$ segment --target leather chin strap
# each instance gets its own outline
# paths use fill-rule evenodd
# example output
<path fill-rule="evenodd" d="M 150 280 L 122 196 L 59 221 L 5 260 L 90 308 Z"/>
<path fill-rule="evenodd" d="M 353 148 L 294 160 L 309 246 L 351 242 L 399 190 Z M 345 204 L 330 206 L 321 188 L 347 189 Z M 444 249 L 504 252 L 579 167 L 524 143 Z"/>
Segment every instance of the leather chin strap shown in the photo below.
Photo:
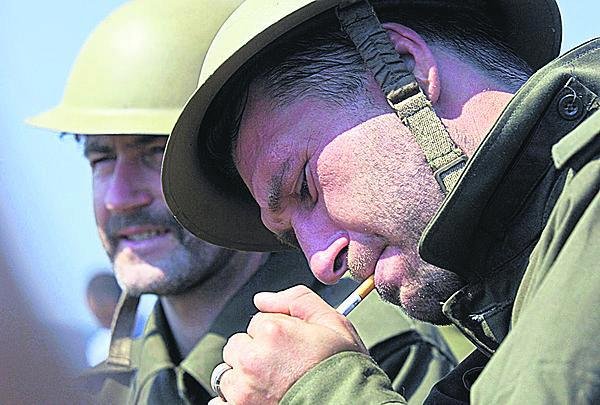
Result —
<path fill-rule="evenodd" d="M 121 295 L 112 322 L 112 331 L 108 357 L 106 363 L 117 366 L 129 367 L 131 364 L 131 348 L 132 340 L 131 336 L 135 325 L 135 319 L 140 297 L 129 295 L 125 289 Z"/>
<path fill-rule="evenodd" d="M 366 65 L 371 71 L 386 96 L 389 103 L 403 123 L 409 130 L 424 153 L 438 183 L 445 194 L 451 191 L 456 184 L 467 162 L 467 157 L 451 138 L 447 130 L 433 109 L 432 105 L 418 84 L 413 74 L 407 67 L 406 56 L 398 54 L 378 19 L 372 7 L 367 0 L 347 0 L 338 5 L 336 13 L 343 30 L 353 42 Z"/>

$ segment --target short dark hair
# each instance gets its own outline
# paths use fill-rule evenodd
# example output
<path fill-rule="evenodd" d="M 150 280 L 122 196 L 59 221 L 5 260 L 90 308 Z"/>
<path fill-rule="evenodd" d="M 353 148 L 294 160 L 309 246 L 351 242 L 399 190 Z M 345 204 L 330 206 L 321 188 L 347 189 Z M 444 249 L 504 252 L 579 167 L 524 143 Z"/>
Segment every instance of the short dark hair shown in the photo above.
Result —
<path fill-rule="evenodd" d="M 254 83 L 272 99 L 275 106 L 282 105 L 307 97 L 316 97 L 322 100 L 344 106 L 357 99 L 364 91 L 368 76 L 368 71 L 354 45 L 339 28 L 339 24 L 331 11 L 286 34 L 255 56 L 232 76 L 216 97 L 207 111 L 199 135 L 199 156 L 211 176 L 218 180 L 214 183 L 224 191 L 238 195 L 248 195 L 239 191 L 245 187 L 235 167 L 234 156 L 239 127 L 246 103 L 250 84 Z M 476 2 L 466 1 L 462 5 L 434 0 L 400 6 L 398 0 L 386 1 L 375 1 L 375 9 L 382 22 L 395 22 L 408 26 L 420 34 L 426 42 L 443 47 L 466 59 L 511 90 L 517 90 L 532 73 L 532 69 L 502 40 L 502 34 Z M 228 182 L 222 182 L 224 175 Z"/>

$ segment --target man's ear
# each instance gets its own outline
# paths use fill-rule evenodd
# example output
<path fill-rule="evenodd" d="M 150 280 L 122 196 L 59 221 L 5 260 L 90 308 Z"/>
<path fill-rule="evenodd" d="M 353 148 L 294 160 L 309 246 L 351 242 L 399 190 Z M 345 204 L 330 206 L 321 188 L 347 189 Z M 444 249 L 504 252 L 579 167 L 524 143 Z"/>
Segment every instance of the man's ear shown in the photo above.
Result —
<path fill-rule="evenodd" d="M 396 23 L 384 23 L 382 25 L 387 31 L 389 37 L 398 53 L 411 56 L 414 63 L 413 73 L 419 85 L 423 90 L 431 102 L 434 103 L 438 100 L 440 93 L 440 79 L 438 69 L 437 62 L 430 48 L 418 33 L 407 27 Z"/>

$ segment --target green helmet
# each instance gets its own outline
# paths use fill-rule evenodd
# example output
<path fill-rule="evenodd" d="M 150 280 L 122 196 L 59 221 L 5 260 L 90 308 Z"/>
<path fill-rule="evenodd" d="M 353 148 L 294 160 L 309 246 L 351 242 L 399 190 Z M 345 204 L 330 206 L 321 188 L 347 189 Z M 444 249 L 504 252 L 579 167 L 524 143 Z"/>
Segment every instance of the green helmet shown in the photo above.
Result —
<path fill-rule="evenodd" d="M 91 34 L 82 48 L 72 68 L 61 103 L 54 108 L 28 120 L 28 124 L 60 132 L 83 134 L 117 134 L 168 135 L 187 100 L 196 88 L 202 63 L 210 43 L 220 26 L 243 0 L 221 0 L 217 2 L 206 0 L 135 0 L 127 3 L 110 14 Z"/>
<path fill-rule="evenodd" d="M 299 0 L 295 1 L 247 0 L 225 22 L 211 45 L 202 70 L 198 89 L 188 102 L 174 128 L 168 142 L 163 164 L 162 178 L 164 194 L 169 208 L 182 225 L 199 237 L 212 243 L 241 250 L 279 250 L 283 247 L 261 222 L 259 207 L 245 189 L 245 194 L 224 192 L 224 186 L 216 184 L 210 163 L 198 161 L 198 150 L 202 147 L 199 135 L 206 112 L 220 90 L 233 75 L 255 55 L 284 34 L 334 8 L 347 16 L 340 19 L 346 32 L 357 43 L 350 32 L 364 21 L 362 11 L 348 17 L 347 9 L 367 2 L 356 0 Z M 538 69 L 558 55 L 562 33 L 560 14 L 555 0 L 498 0 L 470 2 L 483 11 L 503 34 L 505 42 L 534 69 Z M 464 164 L 466 157 L 459 150 L 451 165 Z M 405 0 L 404 3 L 440 3 L 445 0 Z M 399 93 L 384 91 L 389 101 Z"/>

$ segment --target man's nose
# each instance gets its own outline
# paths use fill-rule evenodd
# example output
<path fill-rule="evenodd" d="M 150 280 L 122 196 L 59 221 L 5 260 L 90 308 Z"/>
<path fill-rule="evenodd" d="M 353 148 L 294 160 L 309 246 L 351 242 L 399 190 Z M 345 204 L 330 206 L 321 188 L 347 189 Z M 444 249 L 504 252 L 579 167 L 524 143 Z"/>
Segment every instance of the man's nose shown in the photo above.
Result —
<path fill-rule="evenodd" d="M 297 220 L 294 224 L 294 229 L 299 243 L 309 263 L 312 272 L 317 279 L 325 284 L 334 284 L 343 276 L 347 269 L 347 248 L 349 241 L 347 234 L 343 231 L 334 225 L 332 221 L 327 217 L 321 216 L 321 218 L 311 218 L 311 220 Z"/>
<path fill-rule="evenodd" d="M 117 159 L 104 200 L 106 208 L 111 211 L 120 212 L 125 212 L 133 210 L 152 203 L 152 194 L 146 183 L 143 172 L 143 168 L 141 168 L 139 163 Z"/>

